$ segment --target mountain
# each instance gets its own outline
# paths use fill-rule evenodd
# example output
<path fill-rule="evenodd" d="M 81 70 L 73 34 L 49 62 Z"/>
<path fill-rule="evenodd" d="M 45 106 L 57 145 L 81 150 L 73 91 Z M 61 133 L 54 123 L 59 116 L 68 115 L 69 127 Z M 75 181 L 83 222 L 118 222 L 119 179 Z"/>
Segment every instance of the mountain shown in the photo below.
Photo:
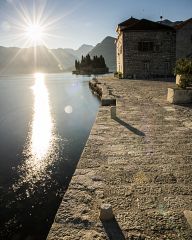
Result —
<path fill-rule="evenodd" d="M 112 37 L 108 36 L 100 43 L 95 46 L 89 53 L 91 57 L 96 56 L 98 56 L 103 55 L 103 56 L 105 60 L 106 64 L 110 71 L 115 71 L 116 69 L 116 48 L 115 41 L 116 39 Z"/>
<path fill-rule="evenodd" d="M 36 47 L 36 51 L 33 47 L 25 48 L 10 47 L 10 48 L 0 46 L 0 74 L 8 74 L 33 73 L 36 71 L 41 71 L 49 73 L 54 72 L 58 72 L 71 71 L 75 69 L 75 59 L 81 59 L 82 54 L 84 56 L 90 53 L 91 56 L 97 55 L 98 56 L 102 55 L 105 59 L 106 63 L 110 70 L 115 70 L 116 68 L 115 40 L 115 38 L 110 37 L 106 37 L 102 42 L 98 44 L 94 47 L 93 46 L 84 44 L 79 48 L 75 50 L 69 48 L 64 49 L 60 48 L 56 49 L 49 49 L 43 46 Z"/>
<path fill-rule="evenodd" d="M 75 56 L 67 52 L 63 49 L 49 49 L 42 46 L 38 46 L 35 51 L 34 47 L 26 48 L 18 48 L 14 47 L 8 48 L 4 47 L 0 47 L 0 73 L 33 73 L 34 71 L 55 72 L 61 72 L 73 69 L 76 58 Z"/>
<path fill-rule="evenodd" d="M 167 19 L 166 19 L 162 21 L 158 21 L 158 23 L 162 23 L 162 24 L 174 27 L 175 26 L 178 24 L 182 23 L 182 21 L 177 21 L 173 22 Z"/>
<path fill-rule="evenodd" d="M 80 48 L 75 51 L 75 55 L 78 56 L 79 60 L 82 56 L 83 55 L 84 56 L 88 54 L 94 47 L 91 45 L 89 45 L 83 44 Z"/>
<path fill-rule="evenodd" d="M 68 48 L 63 49 L 66 50 L 64 51 L 73 55 L 80 60 L 83 54 L 83 56 L 84 56 L 88 54 L 94 47 L 95 46 L 84 44 L 76 50 Z"/>
<path fill-rule="evenodd" d="M 62 66 L 64 71 L 72 71 L 74 68 L 75 64 L 76 56 L 75 56 L 72 54 L 65 51 L 67 50 L 60 48 L 58 49 L 54 49 L 50 50 L 57 58 Z"/>

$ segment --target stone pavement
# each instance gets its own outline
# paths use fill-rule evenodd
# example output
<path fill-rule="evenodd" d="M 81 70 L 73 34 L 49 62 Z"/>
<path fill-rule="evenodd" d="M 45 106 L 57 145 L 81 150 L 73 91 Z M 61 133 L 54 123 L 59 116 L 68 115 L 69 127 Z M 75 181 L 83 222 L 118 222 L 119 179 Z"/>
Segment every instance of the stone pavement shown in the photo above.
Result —
<path fill-rule="evenodd" d="M 101 107 L 87 143 L 69 187 L 59 208 L 48 237 L 49 240 L 75 240 L 108 239 L 121 240 L 125 239 L 132 240 L 143 240 L 147 239 L 156 240 L 192 240 L 192 231 L 183 214 L 184 210 L 192 210 L 192 105 L 186 106 L 178 106 L 169 104 L 166 100 L 167 88 L 173 86 L 173 83 L 169 83 L 157 81 L 123 80 L 105 78 L 100 80 L 112 97 L 117 98 L 117 117 L 111 120 L 110 107 Z M 115 217 L 114 221 L 101 222 L 99 218 L 99 210 L 102 203 L 111 203 Z"/>

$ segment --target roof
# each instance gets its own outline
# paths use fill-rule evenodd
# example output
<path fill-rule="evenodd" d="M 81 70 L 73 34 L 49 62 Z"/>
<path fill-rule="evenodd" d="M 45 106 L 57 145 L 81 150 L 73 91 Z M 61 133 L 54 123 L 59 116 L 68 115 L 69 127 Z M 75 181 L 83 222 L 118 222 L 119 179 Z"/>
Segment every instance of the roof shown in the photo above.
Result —
<path fill-rule="evenodd" d="M 120 31 L 118 30 L 123 31 L 125 29 L 126 29 L 130 26 L 138 22 L 139 20 L 135 18 L 132 17 L 127 20 L 123 22 L 122 22 L 119 24 L 118 25 L 116 29 L 116 32 Z"/>
<path fill-rule="evenodd" d="M 174 31 L 175 29 L 173 27 L 169 26 L 159 23 L 155 22 L 145 19 L 143 19 L 139 20 L 134 18 L 131 18 L 119 24 L 118 27 L 120 27 L 122 31 L 137 30 L 152 30 L 169 31 Z"/>
<path fill-rule="evenodd" d="M 176 25 L 175 28 L 177 30 L 181 29 L 183 27 L 189 23 L 192 23 L 192 18 L 189 18 L 191 19 L 187 19 L 186 21 L 181 22 L 181 23 Z"/>
<path fill-rule="evenodd" d="M 117 25 L 120 27 L 127 27 L 132 25 L 138 22 L 139 20 L 135 18 L 132 17 L 127 20 Z"/>

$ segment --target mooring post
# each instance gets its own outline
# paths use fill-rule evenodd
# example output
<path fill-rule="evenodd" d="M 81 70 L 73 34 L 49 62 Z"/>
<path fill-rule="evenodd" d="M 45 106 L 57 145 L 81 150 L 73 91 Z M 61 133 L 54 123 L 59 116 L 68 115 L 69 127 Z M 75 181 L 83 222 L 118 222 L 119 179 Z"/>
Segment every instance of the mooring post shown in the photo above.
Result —
<path fill-rule="evenodd" d="M 113 219 L 114 217 L 114 216 L 111 204 L 102 204 L 100 210 L 100 220 L 103 221 L 108 221 Z"/>

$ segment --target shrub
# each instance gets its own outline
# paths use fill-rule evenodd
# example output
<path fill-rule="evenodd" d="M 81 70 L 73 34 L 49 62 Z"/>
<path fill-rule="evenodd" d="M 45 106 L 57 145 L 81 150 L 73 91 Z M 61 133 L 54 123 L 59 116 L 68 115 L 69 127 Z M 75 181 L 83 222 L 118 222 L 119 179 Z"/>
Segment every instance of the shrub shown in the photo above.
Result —
<path fill-rule="evenodd" d="M 192 59 L 179 59 L 176 63 L 175 72 L 176 76 L 177 74 L 180 75 L 181 75 L 180 82 L 178 85 L 180 87 L 185 89 L 185 88 L 189 87 L 192 82 Z"/>
<path fill-rule="evenodd" d="M 114 75 L 114 77 L 118 77 L 116 78 L 122 79 L 123 75 L 121 72 L 115 72 Z"/>

